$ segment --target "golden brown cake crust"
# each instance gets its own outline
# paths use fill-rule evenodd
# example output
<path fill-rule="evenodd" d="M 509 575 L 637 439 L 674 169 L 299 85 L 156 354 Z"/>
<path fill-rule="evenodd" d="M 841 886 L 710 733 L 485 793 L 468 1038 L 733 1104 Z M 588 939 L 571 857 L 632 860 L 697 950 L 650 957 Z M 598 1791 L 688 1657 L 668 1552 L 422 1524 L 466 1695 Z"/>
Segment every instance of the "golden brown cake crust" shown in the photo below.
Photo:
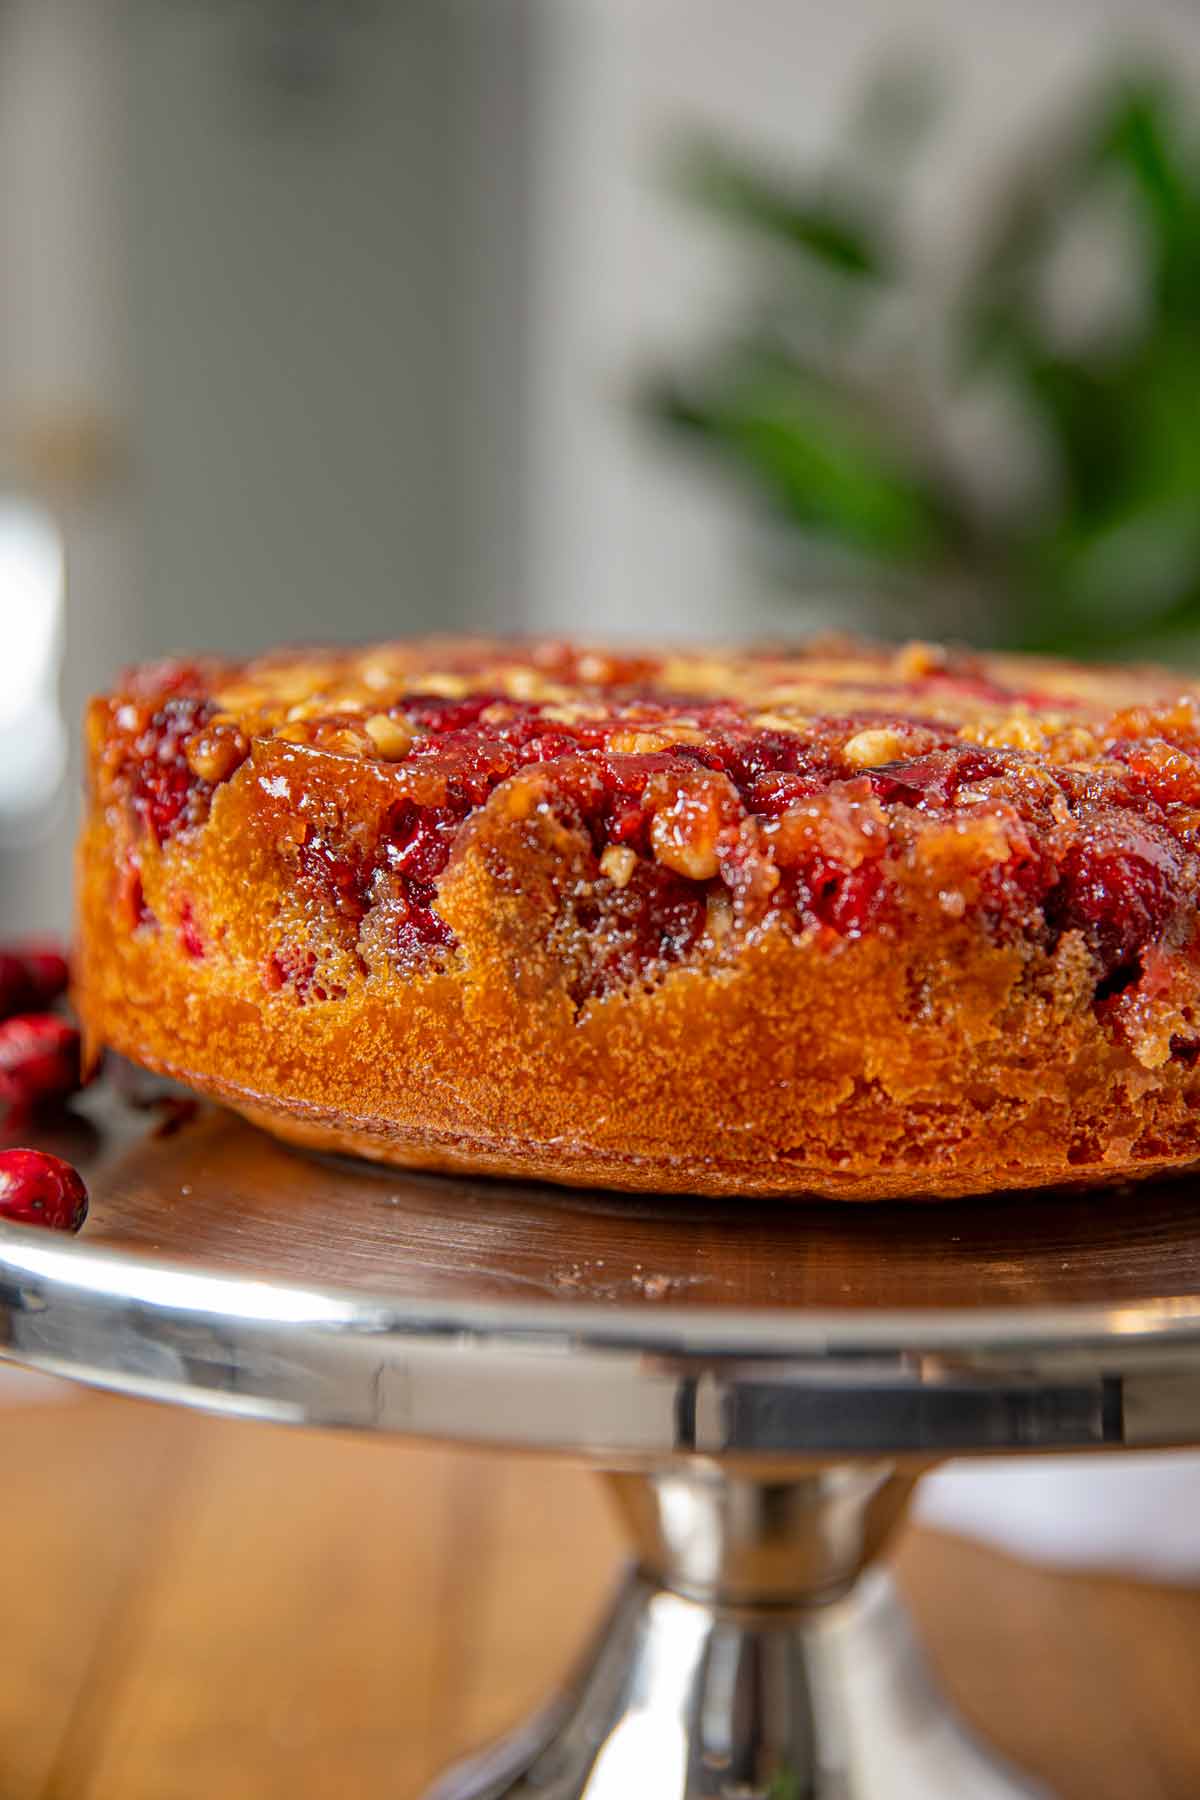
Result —
<path fill-rule="evenodd" d="M 224 1099 L 282 1136 L 392 1162 L 649 1190 L 871 1198 L 939 1196 L 1149 1173 L 1200 1159 L 1200 973 L 1194 921 L 1200 878 L 1200 707 L 1175 675 L 827 641 L 788 651 L 617 653 L 557 645 L 429 640 L 353 651 L 295 651 L 240 665 L 174 661 L 136 670 L 89 710 L 89 809 L 80 848 L 79 1006 L 89 1038 Z"/>

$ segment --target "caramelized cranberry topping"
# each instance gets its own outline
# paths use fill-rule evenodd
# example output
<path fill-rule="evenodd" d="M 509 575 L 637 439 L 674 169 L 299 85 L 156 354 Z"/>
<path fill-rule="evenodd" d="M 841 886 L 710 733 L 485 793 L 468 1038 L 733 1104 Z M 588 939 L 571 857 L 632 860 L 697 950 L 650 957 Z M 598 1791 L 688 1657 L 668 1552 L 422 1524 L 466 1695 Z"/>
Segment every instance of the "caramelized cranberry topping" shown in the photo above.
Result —
<path fill-rule="evenodd" d="M 721 706 L 719 723 L 696 741 L 642 754 L 613 752 L 627 724 L 548 722 L 537 705 L 510 706 L 502 722 L 463 724 L 461 709 L 427 710 L 412 762 L 437 765 L 444 780 L 442 805 L 399 802 L 385 830 L 378 860 L 397 876 L 404 904 L 398 949 L 409 955 L 452 941 L 436 912 L 436 886 L 462 824 L 500 783 L 532 763 L 586 764 L 596 786 L 585 813 L 597 860 L 597 894 L 572 908 L 574 924 L 595 934 L 596 950 L 586 992 L 600 992 L 688 956 L 703 933 L 708 898 L 724 888 L 741 901 L 744 916 L 782 912 L 797 930 L 816 924 L 845 939 L 896 926 L 905 858 L 918 853 L 923 823 L 952 822 L 961 839 L 962 908 L 948 896 L 949 917 L 977 905 L 999 936 L 1028 935 L 1051 947 L 1065 931 L 1081 931 L 1097 959 L 1101 984 L 1135 959 L 1142 944 L 1158 940 L 1192 905 L 1197 883 L 1189 854 L 1171 833 L 1172 816 L 1193 793 L 1177 763 L 1150 771 L 1112 759 L 1103 770 L 1047 769 L 1024 752 L 945 743 L 861 775 L 848 774 L 838 754 L 847 737 L 880 727 L 861 715 L 806 734 L 738 727 Z M 372 890 L 369 875 L 340 865 L 324 851 L 323 883 L 337 910 L 360 917 Z M 620 887 L 603 881 L 602 859 L 609 846 L 630 850 L 638 861 Z"/>
<path fill-rule="evenodd" d="M 107 798 L 128 803 L 137 821 L 161 847 L 177 830 L 204 822 L 215 786 L 232 775 L 249 754 L 249 742 L 231 721 L 213 721 L 217 709 L 204 690 L 202 670 L 194 665 L 168 663 L 133 673 L 126 693 L 110 702 L 102 765 Z"/>
<path fill-rule="evenodd" d="M 119 709 L 130 714 L 125 750 L 114 786 L 127 792 L 137 818 L 161 846 L 181 824 L 198 824 L 205 816 L 212 786 L 190 768 L 186 753 L 189 740 L 198 733 L 212 713 L 210 703 L 194 697 L 171 697 L 145 719 L 132 707 Z M 125 722 L 118 713 L 117 726 L 124 733 Z"/>
<path fill-rule="evenodd" d="M 264 981 L 305 1000 L 337 997 L 346 987 L 324 967 L 327 940 L 351 967 L 367 932 L 383 921 L 389 954 L 404 966 L 435 967 L 455 946 L 438 906 L 439 887 L 463 827 L 501 785 L 538 764 L 547 768 L 543 805 L 561 816 L 587 850 L 556 878 L 560 934 L 571 943 L 572 990 L 584 998 L 643 980 L 771 924 L 835 941 L 903 932 L 906 909 L 935 900 L 950 924 L 971 915 L 997 938 L 1052 950 L 1064 933 L 1078 933 L 1092 954 L 1102 1003 L 1136 980 L 1148 945 L 1189 948 L 1200 883 L 1200 706 L 1153 681 L 1126 678 L 1136 699 L 1112 703 L 1119 679 L 1053 665 L 1015 665 L 912 646 L 900 652 L 845 645 L 736 658 L 724 692 L 721 664 L 698 655 L 671 660 L 547 644 L 402 647 L 266 661 L 237 670 L 175 663 L 140 672 L 108 706 L 101 761 L 109 799 L 133 822 L 123 908 L 132 929 L 149 921 L 137 867 L 139 831 L 160 847 L 204 824 L 215 788 L 236 774 L 257 737 L 372 766 L 396 797 L 375 809 L 372 829 L 344 824 L 336 800 L 306 815 L 289 812 L 281 842 L 294 867 L 300 914 L 264 967 Z M 193 959 L 207 952 L 191 911 L 178 914 L 180 945 Z"/>

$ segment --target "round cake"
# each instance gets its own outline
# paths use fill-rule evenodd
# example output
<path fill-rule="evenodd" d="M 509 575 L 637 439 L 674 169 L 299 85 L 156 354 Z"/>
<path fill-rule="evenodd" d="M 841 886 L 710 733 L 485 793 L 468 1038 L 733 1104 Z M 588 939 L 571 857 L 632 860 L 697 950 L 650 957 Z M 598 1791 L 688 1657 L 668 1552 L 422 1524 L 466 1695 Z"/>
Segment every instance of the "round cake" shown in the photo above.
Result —
<path fill-rule="evenodd" d="M 103 1045 L 227 1102 L 282 1137 L 398 1164 L 666 1192 L 921 1199 L 1146 1174 L 1200 1160 L 1200 703 L 1174 674 L 827 640 L 792 649 L 618 653 L 564 644 L 437 639 L 356 649 L 289 651 L 238 664 L 199 659 L 148 664 L 90 706 L 76 998 L 92 1055 Z"/>

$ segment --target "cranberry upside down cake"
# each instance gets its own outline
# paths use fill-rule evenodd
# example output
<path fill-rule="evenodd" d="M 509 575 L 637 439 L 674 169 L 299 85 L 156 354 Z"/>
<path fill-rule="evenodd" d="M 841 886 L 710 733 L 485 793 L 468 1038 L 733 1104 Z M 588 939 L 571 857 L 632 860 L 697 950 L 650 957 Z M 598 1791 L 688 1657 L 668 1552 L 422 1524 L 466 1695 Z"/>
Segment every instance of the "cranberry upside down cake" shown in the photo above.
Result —
<path fill-rule="evenodd" d="M 431 640 L 348 651 L 307 650 L 236 664 L 191 659 L 138 668 L 89 710 L 90 807 L 81 845 L 81 943 L 76 997 L 89 1039 L 217 1096 L 284 1137 L 396 1163 L 639 1189 L 871 1197 L 938 1196 L 1143 1173 L 1200 1159 L 1200 704 L 1172 674 L 828 641 L 789 651 L 623 654 L 552 644 Z"/>

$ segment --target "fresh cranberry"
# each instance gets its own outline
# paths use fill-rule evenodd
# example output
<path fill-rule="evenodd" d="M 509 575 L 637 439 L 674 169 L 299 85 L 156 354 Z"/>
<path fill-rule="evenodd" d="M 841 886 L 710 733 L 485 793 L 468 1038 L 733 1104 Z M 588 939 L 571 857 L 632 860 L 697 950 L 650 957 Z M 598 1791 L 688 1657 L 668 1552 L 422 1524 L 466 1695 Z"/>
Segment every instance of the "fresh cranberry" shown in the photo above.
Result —
<path fill-rule="evenodd" d="M 0 1022 L 0 1099 L 6 1100 L 15 1112 L 22 1115 L 41 1105 L 63 1101 L 81 1087 L 80 1034 L 76 1028 L 55 1014 L 21 1014 Z"/>
<path fill-rule="evenodd" d="M 49 1005 L 65 991 L 69 977 L 68 963 L 61 952 L 49 945 L 29 944 L 12 946 L 0 952 L 0 1018 Z"/>
<path fill-rule="evenodd" d="M 24 966 L 31 991 L 31 1004 L 40 1009 L 49 1005 L 66 991 L 70 977 L 69 963 L 62 951 L 49 943 L 35 942 L 20 946 L 16 953 Z"/>
<path fill-rule="evenodd" d="M 0 1018 L 10 1016 L 28 1006 L 31 1000 L 29 973 L 23 959 L 14 953 L 0 952 Z"/>
<path fill-rule="evenodd" d="M 35 1149 L 14 1148 L 0 1151 L 0 1217 L 17 1224 L 74 1232 L 82 1227 L 88 1213 L 88 1195 L 82 1179 L 72 1165 L 52 1155 Z"/>

